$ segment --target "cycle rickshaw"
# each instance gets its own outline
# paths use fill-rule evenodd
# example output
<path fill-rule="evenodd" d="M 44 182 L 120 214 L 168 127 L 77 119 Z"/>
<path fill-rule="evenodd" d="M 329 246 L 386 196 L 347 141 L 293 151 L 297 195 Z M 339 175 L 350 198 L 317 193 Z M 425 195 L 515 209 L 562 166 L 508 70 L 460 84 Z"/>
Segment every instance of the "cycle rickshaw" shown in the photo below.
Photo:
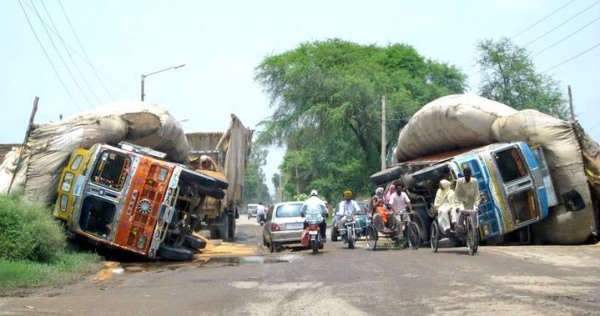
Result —
<path fill-rule="evenodd" d="M 379 214 L 374 214 L 371 221 L 367 227 L 366 236 L 366 240 L 368 248 L 373 250 L 377 250 L 377 243 L 380 238 L 384 238 L 392 240 L 395 246 L 399 247 L 403 241 L 407 243 L 410 248 L 415 250 L 419 248 L 421 241 L 421 235 L 420 230 L 413 218 L 417 215 L 413 212 L 405 212 L 395 213 L 388 210 L 388 223 L 384 224 L 383 219 Z"/>
<path fill-rule="evenodd" d="M 432 222 L 430 232 L 430 244 L 433 252 L 438 252 L 439 241 L 444 238 L 448 238 L 466 245 L 469 254 L 472 256 L 477 253 L 479 242 L 479 234 L 478 211 L 476 210 L 452 209 L 451 212 L 458 212 L 458 218 L 456 223 L 450 227 L 449 231 L 442 232 L 438 221 L 439 217 L 438 213 Z"/>

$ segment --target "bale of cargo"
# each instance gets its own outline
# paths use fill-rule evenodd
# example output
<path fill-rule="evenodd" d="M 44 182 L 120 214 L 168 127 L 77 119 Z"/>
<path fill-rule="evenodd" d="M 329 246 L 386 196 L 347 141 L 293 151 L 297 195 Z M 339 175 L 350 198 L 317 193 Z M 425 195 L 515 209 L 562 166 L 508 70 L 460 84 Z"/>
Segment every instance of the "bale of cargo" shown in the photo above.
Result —
<path fill-rule="evenodd" d="M 0 173 L 20 174 L 24 173 L 24 179 L 16 177 L 20 180 L 14 182 L 10 192 L 23 191 L 26 198 L 33 201 L 49 204 L 54 201 L 57 182 L 61 171 L 73 150 L 79 147 L 88 148 L 97 143 L 104 143 L 116 145 L 121 141 L 125 141 L 155 149 L 166 153 L 169 160 L 184 162 L 189 151 L 189 147 L 182 128 L 177 120 L 161 107 L 140 102 L 120 102 L 99 107 L 95 110 L 72 117 L 63 121 L 44 124 L 34 126 L 28 139 L 22 161 L 19 165 L 19 170 L 8 171 L 7 167 L 14 166 L 15 162 L 0 169 Z M 4 192 L 8 189 L 2 181 L 0 192 Z"/>
<path fill-rule="evenodd" d="M 415 114 L 400 133 L 395 154 L 397 161 L 400 162 L 426 155 L 462 148 L 470 148 L 498 142 L 524 141 L 533 146 L 538 145 L 543 147 L 558 196 L 562 197 L 562 203 L 552 209 L 547 219 L 533 225 L 534 234 L 539 241 L 561 244 L 575 244 L 585 242 L 595 230 L 596 223 L 595 212 L 589 185 L 593 183 L 593 174 L 598 175 L 600 164 L 597 150 L 595 156 L 592 148 L 598 148 L 594 141 L 587 137 L 587 150 L 582 149 L 579 137 L 573 124 L 533 110 L 517 111 L 503 104 L 473 95 L 451 95 L 432 101 Z M 575 190 L 586 205 L 574 211 L 567 208 L 564 195 Z M 590 158 L 584 160 L 585 152 Z"/>

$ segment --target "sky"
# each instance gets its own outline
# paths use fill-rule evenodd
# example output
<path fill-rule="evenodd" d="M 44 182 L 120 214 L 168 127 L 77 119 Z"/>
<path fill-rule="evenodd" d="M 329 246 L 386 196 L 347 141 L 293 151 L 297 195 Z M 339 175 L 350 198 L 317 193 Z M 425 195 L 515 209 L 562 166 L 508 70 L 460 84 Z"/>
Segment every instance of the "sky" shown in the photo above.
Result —
<path fill-rule="evenodd" d="M 475 62 L 477 57 L 476 44 L 483 39 L 508 37 L 531 51 L 537 70 L 544 71 L 598 44 L 600 37 L 600 0 L 540 0 L 356 1 L 259 1 L 165 1 L 143 0 L 131 1 L 21 0 L 32 24 L 67 88 L 63 88 L 29 27 L 18 0 L 0 1 L 0 130 L 0 143 L 22 142 L 34 96 L 41 97 L 36 122 L 47 122 L 117 100 L 138 100 L 140 92 L 140 75 L 174 65 L 187 64 L 182 68 L 155 75 L 146 79 L 146 101 L 162 105 L 183 122 L 186 131 L 216 131 L 228 128 L 230 112 L 237 114 L 246 125 L 254 128 L 273 111 L 268 96 L 254 79 L 256 67 L 264 57 L 293 49 L 303 42 L 338 38 L 363 44 L 405 43 L 414 46 L 423 56 L 458 66 L 468 76 L 469 92 L 477 93 L 480 76 Z M 596 140 L 600 140 L 599 107 L 600 46 L 546 73 L 559 81 L 566 96 L 566 85 L 572 85 L 575 112 L 582 125 Z M 271 175 L 276 172 L 284 152 L 283 148 L 271 148 L 266 169 L 268 185 L 272 188 Z M 61 54 L 56 53 L 34 9 L 38 11 Z M 61 2 L 85 50 L 81 49 L 61 9 Z M 96 71 L 86 62 L 85 53 Z M 63 40 L 71 55 L 63 49 Z M 555 11 L 552 16 L 535 23 Z M 76 79 L 69 77 L 69 68 Z M 60 55 L 68 66 L 63 65 Z"/>

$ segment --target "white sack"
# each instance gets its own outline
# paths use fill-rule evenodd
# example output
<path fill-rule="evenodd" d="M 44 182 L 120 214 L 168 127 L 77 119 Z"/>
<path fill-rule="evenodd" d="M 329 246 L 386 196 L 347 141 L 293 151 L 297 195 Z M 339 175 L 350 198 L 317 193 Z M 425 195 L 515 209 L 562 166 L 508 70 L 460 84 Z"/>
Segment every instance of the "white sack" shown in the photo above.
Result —
<path fill-rule="evenodd" d="M 155 105 L 151 105 L 139 102 L 122 102 L 100 107 L 93 111 L 58 122 L 39 125 L 33 129 L 28 139 L 26 156 L 29 160 L 27 164 L 21 164 L 26 170 L 26 177 L 24 187 L 25 196 L 30 200 L 49 204 L 54 202 L 56 186 L 60 173 L 72 151 L 79 147 L 88 148 L 97 143 L 105 143 L 116 145 L 121 141 L 126 141 L 156 149 L 165 152 L 170 160 L 184 162 L 189 151 L 189 147 L 182 128 L 178 122 L 165 110 Z"/>
<path fill-rule="evenodd" d="M 7 194 L 10 186 L 10 182 L 13 182 L 11 190 L 11 194 L 21 194 L 23 190 L 25 179 L 25 168 L 20 168 L 15 176 L 15 171 L 17 168 L 17 163 L 21 149 L 20 147 L 17 148 L 13 147 L 13 149 L 5 155 L 3 162 L 0 165 L 0 194 Z M 26 165 L 28 161 L 23 159 L 22 165 Z"/>
<path fill-rule="evenodd" d="M 491 127 L 495 120 L 499 117 L 515 113 L 515 110 L 503 104 L 473 95 L 450 95 L 435 100 L 427 104 L 413 116 L 405 127 L 401 130 L 395 155 L 398 161 L 403 161 L 432 153 L 449 151 L 455 149 L 482 146 L 493 142 Z"/>

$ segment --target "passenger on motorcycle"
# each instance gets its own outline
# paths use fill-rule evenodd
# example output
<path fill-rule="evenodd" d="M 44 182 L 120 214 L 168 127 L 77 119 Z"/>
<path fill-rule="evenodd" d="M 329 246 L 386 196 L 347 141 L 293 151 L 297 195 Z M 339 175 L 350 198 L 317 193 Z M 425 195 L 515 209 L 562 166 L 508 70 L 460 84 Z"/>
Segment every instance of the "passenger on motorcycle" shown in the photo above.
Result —
<path fill-rule="evenodd" d="M 325 202 L 318 197 L 318 193 L 316 190 L 312 190 L 308 199 L 304 203 L 302 207 L 302 213 L 303 217 L 314 219 L 319 222 L 319 228 L 320 232 L 323 242 L 325 242 L 326 236 L 326 229 L 327 225 L 324 219 L 328 216 L 327 209 Z M 304 226 L 307 227 L 307 224 L 305 220 Z"/>
<path fill-rule="evenodd" d="M 264 202 L 259 202 L 256 208 L 256 212 L 257 216 L 256 215 L 257 221 L 258 223 L 265 222 L 266 220 L 266 212 L 267 210 L 263 203 Z"/>
<path fill-rule="evenodd" d="M 340 202 L 337 210 L 336 217 L 336 223 L 339 229 L 343 228 L 346 221 L 351 219 L 354 214 L 360 212 L 360 207 L 356 201 L 352 199 L 354 193 L 350 190 L 343 191 L 343 196 L 344 200 Z"/>

